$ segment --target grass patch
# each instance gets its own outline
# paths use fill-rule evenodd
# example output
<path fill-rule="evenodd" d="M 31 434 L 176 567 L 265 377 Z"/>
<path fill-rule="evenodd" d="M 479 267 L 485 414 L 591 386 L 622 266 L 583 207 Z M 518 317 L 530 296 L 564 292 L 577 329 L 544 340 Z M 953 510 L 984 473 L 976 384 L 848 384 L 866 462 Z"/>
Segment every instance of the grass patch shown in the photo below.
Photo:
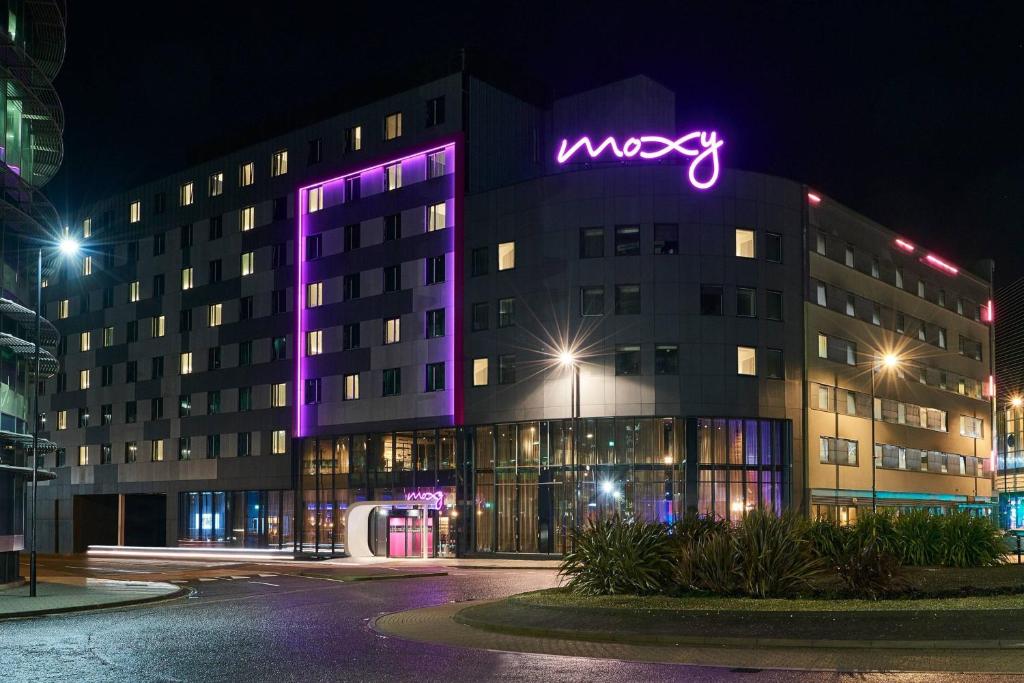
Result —
<path fill-rule="evenodd" d="M 874 600 L 809 598 L 787 599 L 768 598 L 764 599 L 702 595 L 675 597 L 661 595 L 651 596 L 616 595 L 612 596 L 578 596 L 563 588 L 558 588 L 515 595 L 508 599 L 511 603 L 531 606 L 581 609 L 665 612 L 677 611 L 724 612 L 784 612 L 917 611 L 998 610 L 1024 610 L 1024 594 L 1013 595 Z"/>

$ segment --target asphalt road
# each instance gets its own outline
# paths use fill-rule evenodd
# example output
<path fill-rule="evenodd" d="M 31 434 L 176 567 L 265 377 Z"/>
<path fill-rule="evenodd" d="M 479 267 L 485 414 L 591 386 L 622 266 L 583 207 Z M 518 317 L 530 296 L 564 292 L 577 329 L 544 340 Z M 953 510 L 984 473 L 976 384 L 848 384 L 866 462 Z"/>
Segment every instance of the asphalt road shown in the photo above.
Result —
<path fill-rule="evenodd" d="M 263 681 L 533 681 L 775 681 L 963 681 L 971 678 L 960 674 L 839 674 L 827 672 L 759 671 L 640 663 L 588 658 L 508 653 L 419 644 L 379 635 L 368 626 L 370 620 L 383 613 L 453 601 L 494 597 L 553 585 L 555 573 L 545 570 L 450 569 L 448 576 L 347 583 L 275 572 L 265 564 L 257 575 L 239 570 L 238 578 L 191 579 L 192 597 L 175 602 L 118 610 L 0 622 L 0 677 L 5 681 L 241 681 L 248 683 Z M 980 676 L 976 680 L 996 680 L 1000 677 Z"/>

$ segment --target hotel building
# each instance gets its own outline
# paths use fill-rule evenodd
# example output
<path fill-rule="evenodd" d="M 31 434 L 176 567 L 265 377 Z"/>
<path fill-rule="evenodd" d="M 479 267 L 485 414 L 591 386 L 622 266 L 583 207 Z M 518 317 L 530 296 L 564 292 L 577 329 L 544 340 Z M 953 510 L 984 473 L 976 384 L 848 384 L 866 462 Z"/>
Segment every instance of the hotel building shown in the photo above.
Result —
<path fill-rule="evenodd" d="M 93 544 L 164 545 L 220 544 L 336 554 L 356 532 L 375 554 L 418 555 L 424 507 L 433 540 L 426 551 L 446 555 L 562 553 L 574 526 L 614 513 L 668 521 L 690 510 L 735 519 L 757 506 L 850 518 L 873 506 L 992 509 L 992 374 L 989 270 L 973 273 L 795 181 L 729 167 L 730 142 L 708 129 L 678 129 L 674 92 L 642 76 L 562 98 L 461 70 L 237 150 L 81 209 L 73 224 L 87 245 L 86 256 L 43 290 L 47 308 L 62 333 L 63 370 L 50 386 L 47 418 L 57 479 L 42 486 L 51 516 L 41 531 L 40 546 L 70 552 Z M 382 504 L 350 530 L 345 515 L 367 500 Z"/>
<path fill-rule="evenodd" d="M 996 372 L 998 393 L 996 450 L 997 456 L 996 488 L 998 492 L 1000 525 L 1005 528 L 1019 530 L 1024 528 L 1024 424 L 1024 278 L 1020 278 L 996 291 L 996 309 L 999 313 L 995 323 L 996 343 Z"/>

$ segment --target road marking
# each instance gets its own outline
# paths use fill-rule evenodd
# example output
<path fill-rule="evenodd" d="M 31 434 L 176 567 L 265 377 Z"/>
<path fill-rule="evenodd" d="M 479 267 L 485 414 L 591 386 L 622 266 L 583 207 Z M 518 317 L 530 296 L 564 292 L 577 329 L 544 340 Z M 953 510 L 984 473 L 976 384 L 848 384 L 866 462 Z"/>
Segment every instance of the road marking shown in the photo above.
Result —
<path fill-rule="evenodd" d="M 204 577 L 200 577 L 199 576 L 198 581 L 203 582 L 215 581 L 219 579 L 217 578 Z"/>
<path fill-rule="evenodd" d="M 260 577 L 274 577 L 278 576 L 277 574 L 261 573 L 257 575 Z"/>
<path fill-rule="evenodd" d="M 239 580 L 244 579 L 248 579 L 251 577 L 248 575 L 231 575 L 225 578 L 235 579 Z"/>
<path fill-rule="evenodd" d="M 276 587 L 279 587 L 279 584 L 269 583 L 270 582 L 254 581 L 249 581 L 249 583 L 254 584 L 258 584 Z"/>

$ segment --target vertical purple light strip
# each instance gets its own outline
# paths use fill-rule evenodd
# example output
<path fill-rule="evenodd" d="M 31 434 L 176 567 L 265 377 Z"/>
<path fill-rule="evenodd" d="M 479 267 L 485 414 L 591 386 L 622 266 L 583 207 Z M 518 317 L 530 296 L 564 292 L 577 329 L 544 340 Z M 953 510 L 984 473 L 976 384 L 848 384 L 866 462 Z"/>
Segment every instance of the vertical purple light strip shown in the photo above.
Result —
<path fill-rule="evenodd" d="M 295 410 L 295 437 L 304 436 L 302 420 L 302 414 L 304 403 L 303 397 L 305 375 L 303 366 L 304 360 L 304 317 L 303 292 L 305 285 L 304 270 L 305 260 L 305 216 L 308 208 L 305 199 L 309 188 L 304 187 L 299 189 L 297 202 L 298 226 L 296 249 L 296 272 L 297 276 L 296 293 L 296 331 L 294 349 L 296 364 Z"/>

